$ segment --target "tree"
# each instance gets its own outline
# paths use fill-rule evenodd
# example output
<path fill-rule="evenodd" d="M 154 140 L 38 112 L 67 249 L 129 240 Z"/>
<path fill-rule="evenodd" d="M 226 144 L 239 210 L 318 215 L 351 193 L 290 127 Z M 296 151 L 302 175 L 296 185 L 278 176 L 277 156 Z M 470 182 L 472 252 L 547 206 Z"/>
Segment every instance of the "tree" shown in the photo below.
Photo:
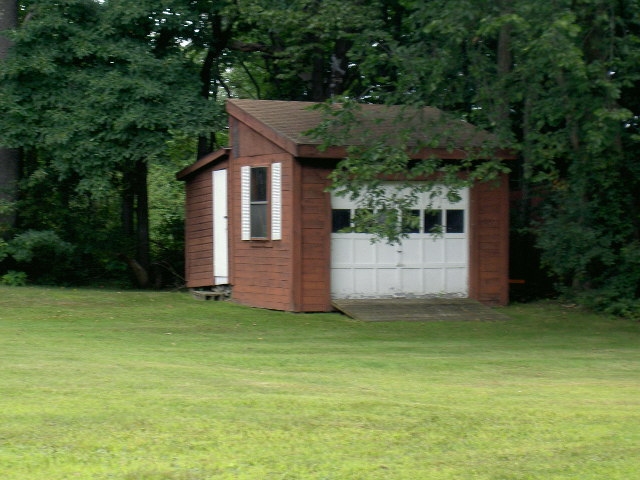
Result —
<path fill-rule="evenodd" d="M 503 144 L 521 152 L 521 183 L 524 194 L 516 225 L 536 235 L 543 261 L 560 286 L 615 311 L 637 310 L 640 291 L 639 174 L 636 159 L 639 153 L 638 112 L 640 16 L 637 2 L 608 2 L 601 0 L 564 1 L 533 5 L 531 1 L 501 2 L 433 0 L 426 2 L 404 2 L 410 14 L 403 17 L 405 37 L 388 43 L 388 55 L 383 59 L 394 73 L 391 87 L 369 80 L 376 87 L 368 98 L 393 103 L 429 104 L 441 107 L 494 132 Z M 534 194 L 545 199 L 546 208 L 533 214 L 531 198 Z M 380 68 L 374 63 L 369 70 L 371 79 Z M 362 162 L 351 162 L 356 169 L 367 162 L 364 156 Z"/>
<path fill-rule="evenodd" d="M 500 57 L 486 46 L 467 44 L 468 26 L 460 19 L 468 19 L 472 25 L 481 13 L 492 9 L 490 2 L 467 10 L 464 2 L 431 2 L 383 2 L 388 17 L 371 41 L 371 51 L 359 66 L 368 87 L 363 96 L 355 91 L 348 91 L 340 109 L 327 107 L 327 122 L 314 131 L 327 145 L 340 141 L 332 135 L 351 136 L 350 128 L 357 125 L 357 105 L 354 100 L 404 106 L 396 121 L 398 125 L 406 125 L 390 138 L 364 138 L 360 147 L 350 149 L 348 158 L 341 162 L 332 176 L 332 188 L 340 194 L 360 197 L 366 210 L 381 212 L 385 221 L 380 223 L 381 214 L 362 219 L 362 227 L 375 234 L 377 239 L 393 243 L 400 242 L 406 234 L 401 218 L 408 217 L 414 195 L 423 191 L 436 193 L 445 186 L 454 199 L 459 189 L 478 181 L 491 181 L 507 169 L 494 155 L 504 148 L 513 146 L 507 136 L 486 136 L 480 145 L 475 136 L 469 136 L 467 145 L 455 144 L 469 153 L 465 161 L 453 162 L 427 156 L 416 161 L 409 153 L 422 147 L 447 147 L 454 138 L 458 140 L 455 130 L 464 131 L 466 121 L 470 120 L 486 128 L 489 123 L 488 112 L 501 110 L 503 118 L 508 110 L 503 103 L 499 108 L 478 108 L 483 89 L 482 72 L 491 68 L 503 77 L 509 73 L 507 48 L 502 47 Z M 420 119 L 424 106 L 437 106 L 447 111 L 437 121 Z M 410 180 L 394 190 L 380 188 L 382 178 L 399 176 Z M 413 133 L 417 127 L 429 129 L 429 139 L 417 143 Z M 501 44 L 508 45 L 509 35 L 505 29 Z"/>
<path fill-rule="evenodd" d="M 122 2 L 117 0 L 101 3 L 85 0 L 54 2 L 46 0 L 32 4 L 30 17 L 13 36 L 15 43 L 12 58 L 4 64 L 2 108 L 4 121 L 0 129 L 0 135 L 6 144 L 32 151 L 39 164 L 32 175 L 45 168 L 60 180 L 74 182 L 76 192 L 100 202 L 116 188 L 121 194 L 121 231 L 125 240 L 120 253 L 133 258 L 146 270 L 151 262 L 149 251 L 147 179 L 148 164 L 161 156 L 173 131 L 181 131 L 193 134 L 214 129 L 220 118 L 220 108 L 198 96 L 198 68 L 184 53 L 180 44 L 184 19 L 177 20 L 178 13 L 158 2 Z"/>
<path fill-rule="evenodd" d="M 214 97 L 219 94 L 230 96 L 239 95 L 253 98 L 321 101 L 347 91 L 365 94 L 369 87 L 359 68 L 369 55 L 379 53 L 374 45 L 387 36 L 400 35 L 395 25 L 403 8 L 399 0 L 377 0 L 373 1 L 353 0 L 306 0 L 284 1 L 262 0 L 243 0 L 232 2 L 218 2 L 212 7 L 203 2 L 196 33 L 189 46 L 195 57 L 204 58 L 202 65 L 203 95 Z M 384 33 L 387 28 L 393 30 L 393 34 Z"/>
<path fill-rule="evenodd" d="M 522 198 L 513 218 L 516 235 L 534 236 L 546 267 L 560 285 L 617 311 L 634 310 L 640 291 L 640 173 L 638 169 L 640 90 L 640 6 L 636 1 L 568 0 L 534 4 L 530 1 L 448 0 L 292 0 L 174 0 L 106 0 L 38 0 L 25 4 L 26 20 L 11 38 L 15 43 L 12 56 L 0 65 L 0 141 L 4 146 L 23 149 L 24 208 L 35 213 L 47 185 L 56 192 L 50 211 L 31 214 L 35 227 L 63 230 L 62 219 L 77 226 L 76 239 L 96 230 L 85 212 L 97 211 L 109 218 L 99 235 L 111 239 L 116 230 L 124 236 L 125 253 L 148 265 L 147 196 L 148 166 L 164 157 L 168 138 L 198 138 L 199 156 L 216 148 L 225 134 L 219 100 L 234 94 L 269 99 L 317 100 L 347 98 L 346 107 L 330 119 L 346 127 L 352 114 L 351 101 L 408 105 L 403 114 L 426 105 L 442 108 L 456 118 L 492 131 L 498 146 L 518 150 L 521 159 L 513 168 Z M 337 187 L 371 186 L 374 200 L 379 176 L 411 168 L 416 177 L 434 173 L 456 182 L 456 169 L 467 169 L 473 179 L 490 179 L 504 167 L 480 154 L 457 166 L 428 159 L 411 164 L 401 144 L 391 148 L 376 139 L 367 150 L 354 151 L 334 179 Z M 72 205 L 79 217 L 70 218 L 59 212 Z M 539 197 L 545 207 L 538 210 L 532 198 Z M 394 236 L 392 227 L 382 234 Z"/>
<path fill-rule="evenodd" d="M 12 213 L 13 205 L 17 199 L 18 163 L 19 159 L 18 150 L 4 147 L 0 143 L 0 235 L 4 234 L 3 223 L 10 227 L 14 226 L 15 220 L 15 214 Z M 8 55 L 10 44 L 9 39 L 4 35 L 5 31 L 11 30 L 17 26 L 17 0 L 0 0 L 0 63 L 3 62 Z"/>
<path fill-rule="evenodd" d="M 556 70 L 555 88 L 557 92 L 556 101 L 562 102 L 559 111 L 562 128 L 554 129 L 564 137 L 562 155 L 548 171 L 552 176 L 549 201 L 540 230 L 539 243 L 543 250 L 543 260 L 562 285 L 578 295 L 586 303 L 618 313 L 637 314 L 640 294 L 640 209 L 640 171 L 636 160 L 640 149 L 637 120 L 638 106 L 636 96 L 640 82 L 637 46 L 640 23 L 636 2 L 622 2 L 612 5 L 608 2 L 592 1 L 586 2 L 566 16 L 565 37 L 575 53 L 563 67 Z"/>
<path fill-rule="evenodd" d="M 356 0 L 345 1 L 333 0 L 300 0 L 284 2 L 267 2 L 260 0 L 252 0 L 243 12 L 242 21 L 248 26 L 252 35 L 260 34 L 263 39 L 268 39 L 268 55 L 264 56 L 264 69 L 267 74 L 269 91 L 265 92 L 268 97 L 283 99 L 321 101 L 355 86 L 357 79 L 355 64 L 350 66 L 350 56 L 355 56 L 353 50 L 358 39 L 364 34 L 368 34 L 379 21 L 377 14 L 378 2 L 367 2 L 368 9 L 363 9 L 363 2 Z"/>

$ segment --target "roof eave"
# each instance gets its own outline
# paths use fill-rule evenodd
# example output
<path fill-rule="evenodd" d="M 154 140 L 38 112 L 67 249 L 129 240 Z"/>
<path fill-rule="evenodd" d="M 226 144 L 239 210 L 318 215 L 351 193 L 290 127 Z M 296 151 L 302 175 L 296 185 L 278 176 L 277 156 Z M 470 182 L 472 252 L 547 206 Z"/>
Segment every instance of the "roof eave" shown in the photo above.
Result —
<path fill-rule="evenodd" d="M 321 150 L 317 144 L 299 144 L 292 153 L 295 157 L 325 159 L 340 159 L 347 157 L 348 146 L 330 146 Z M 410 150 L 407 152 L 411 159 L 416 160 L 431 158 L 436 158 L 446 160 L 463 160 L 469 157 L 469 149 L 456 148 L 452 149 L 440 148 L 424 148 L 417 150 Z M 517 154 L 513 150 L 499 149 L 493 150 L 493 157 L 504 160 L 512 160 L 517 158 Z"/>
<path fill-rule="evenodd" d="M 196 173 L 206 167 L 228 158 L 230 152 L 230 148 L 223 148 L 208 154 L 202 157 L 192 164 L 176 173 L 176 178 L 179 180 L 187 180 L 188 177 Z"/>

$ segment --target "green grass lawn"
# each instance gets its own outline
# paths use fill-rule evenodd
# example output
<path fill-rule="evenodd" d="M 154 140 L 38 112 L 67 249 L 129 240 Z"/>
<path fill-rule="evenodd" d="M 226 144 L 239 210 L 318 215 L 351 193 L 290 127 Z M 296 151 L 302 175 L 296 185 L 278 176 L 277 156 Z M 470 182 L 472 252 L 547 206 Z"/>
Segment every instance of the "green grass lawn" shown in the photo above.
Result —
<path fill-rule="evenodd" d="M 338 314 L 291 314 L 246 308 L 231 303 L 194 301 L 188 294 L 0 287 L 0 479 L 128 479 L 132 480 L 271 479 L 640 479 L 640 323 L 598 316 L 552 304 L 516 305 L 501 310 L 513 320 L 505 322 L 358 323 Z"/>

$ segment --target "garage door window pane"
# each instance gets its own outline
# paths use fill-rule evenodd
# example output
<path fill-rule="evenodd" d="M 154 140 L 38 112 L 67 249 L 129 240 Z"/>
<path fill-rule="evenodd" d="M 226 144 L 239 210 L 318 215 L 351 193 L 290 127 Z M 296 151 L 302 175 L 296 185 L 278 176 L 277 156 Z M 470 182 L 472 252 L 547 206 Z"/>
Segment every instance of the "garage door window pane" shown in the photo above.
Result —
<path fill-rule="evenodd" d="M 442 222 L 442 211 L 437 210 L 435 211 L 425 211 L 424 216 L 424 233 L 436 233 L 441 232 Z"/>
<path fill-rule="evenodd" d="M 447 210 L 446 215 L 446 233 L 464 233 L 464 210 Z"/>
<path fill-rule="evenodd" d="M 351 226 L 351 213 L 350 209 L 332 209 L 332 233 L 343 233 L 350 230 Z"/>
<path fill-rule="evenodd" d="M 402 229 L 403 233 L 420 233 L 420 210 L 411 210 L 404 213 L 402 219 L 403 227 Z"/>

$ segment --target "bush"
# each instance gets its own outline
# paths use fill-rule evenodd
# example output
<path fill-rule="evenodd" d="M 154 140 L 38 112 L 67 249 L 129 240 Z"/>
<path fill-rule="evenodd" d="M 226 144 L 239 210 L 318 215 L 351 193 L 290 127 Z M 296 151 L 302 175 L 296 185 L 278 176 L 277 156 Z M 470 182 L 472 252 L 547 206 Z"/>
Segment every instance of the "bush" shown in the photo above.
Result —
<path fill-rule="evenodd" d="M 0 278 L 0 282 L 2 285 L 13 286 L 25 286 L 27 283 L 27 274 L 24 272 L 19 272 L 10 270 Z"/>
<path fill-rule="evenodd" d="M 51 259 L 51 254 L 53 258 L 62 257 L 66 257 L 71 255 L 74 249 L 73 245 L 61 239 L 56 232 L 48 230 L 44 231 L 28 230 L 15 236 L 9 243 L 7 249 L 8 253 L 18 262 L 32 262 L 35 258 L 43 260 L 47 258 Z"/>
<path fill-rule="evenodd" d="M 560 285 L 559 289 L 564 296 L 592 310 L 629 318 L 640 318 L 640 242 L 632 242 L 619 250 L 612 249 L 609 254 L 616 260 L 601 268 L 598 275 L 591 273 L 588 283 L 581 285 Z"/>
<path fill-rule="evenodd" d="M 0 239 L 0 262 L 2 261 L 9 255 L 7 249 L 8 251 L 8 243 L 1 238 Z"/>
<path fill-rule="evenodd" d="M 37 282 L 51 283 L 63 280 L 74 255 L 75 248 L 72 244 L 61 239 L 59 235 L 53 231 L 49 230 L 40 231 L 36 230 L 28 230 L 17 235 L 3 246 L 2 253 L 13 260 L 12 264 L 16 266 L 22 271 L 18 272 L 11 270 L 3 277 L 3 282 L 7 281 L 14 282 L 26 281 L 27 275 Z"/>

